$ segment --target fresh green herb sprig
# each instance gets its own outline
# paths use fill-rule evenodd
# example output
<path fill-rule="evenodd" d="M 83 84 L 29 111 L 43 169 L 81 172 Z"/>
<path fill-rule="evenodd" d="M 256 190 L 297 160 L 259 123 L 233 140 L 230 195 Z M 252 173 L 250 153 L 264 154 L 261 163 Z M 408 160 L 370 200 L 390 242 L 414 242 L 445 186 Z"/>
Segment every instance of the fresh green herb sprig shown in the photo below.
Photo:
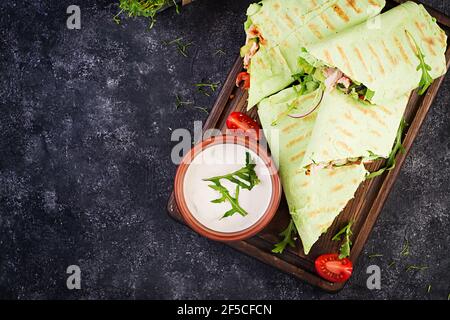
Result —
<path fill-rule="evenodd" d="M 239 196 L 240 189 L 239 185 L 236 186 L 235 195 L 236 196 L 232 197 L 228 190 L 220 184 L 221 183 L 217 180 L 218 181 L 211 181 L 214 183 L 211 185 L 209 185 L 209 187 L 219 192 L 222 196 L 220 198 L 210 201 L 213 203 L 221 203 L 227 201 L 231 204 L 232 208 L 226 212 L 225 213 L 222 217 L 223 218 L 231 216 L 236 213 L 238 213 L 244 216 L 248 215 L 247 211 L 241 207 L 238 200 Z"/>
<path fill-rule="evenodd" d="M 314 91 L 318 91 L 314 98 L 313 102 L 310 104 L 312 105 L 311 109 L 317 106 L 321 101 L 323 97 L 323 88 L 319 87 L 315 87 L 312 91 L 312 87 L 311 89 L 307 89 L 305 85 L 301 83 L 301 87 L 299 90 L 294 87 L 296 91 L 297 95 L 297 97 L 299 97 L 303 95 L 309 94 Z M 278 115 L 276 119 L 272 121 L 271 126 L 275 126 L 284 118 L 297 110 L 298 106 L 297 101 L 298 103 L 298 100 L 294 100 L 291 104 L 289 104 L 286 110 L 280 114 Z"/>
<path fill-rule="evenodd" d="M 353 221 L 350 221 L 347 225 L 338 232 L 332 239 L 334 241 L 341 241 L 342 235 L 344 239 L 344 241 L 341 246 L 340 249 L 339 259 L 342 259 L 350 256 L 350 251 L 352 243 L 350 239 L 350 237 L 352 234 L 351 228 L 353 224 Z"/>
<path fill-rule="evenodd" d="M 226 55 L 226 52 L 224 50 L 220 49 L 219 49 L 215 51 L 213 55 L 213 56 L 222 55 Z"/>
<path fill-rule="evenodd" d="M 195 103 L 193 101 L 187 100 L 183 100 L 181 96 L 177 94 L 175 96 L 176 101 L 175 102 L 175 106 L 177 110 L 185 106 L 191 106 Z M 209 112 L 207 108 L 199 106 L 193 106 L 192 108 L 203 112 L 207 114 L 209 114 Z"/>
<path fill-rule="evenodd" d="M 187 57 L 188 57 L 188 48 L 194 43 L 190 42 L 183 42 L 183 37 L 180 37 L 170 41 L 163 41 L 163 44 L 167 46 L 174 45 L 176 46 L 177 50 L 182 56 Z"/>
<path fill-rule="evenodd" d="M 191 105 L 194 103 L 191 101 L 184 101 L 181 97 L 181 96 L 177 94 L 175 95 L 176 101 L 176 108 L 177 110 L 182 107 L 187 105 Z"/>
<path fill-rule="evenodd" d="M 419 60 L 419 65 L 418 65 L 416 70 L 418 71 L 422 71 L 422 74 L 421 79 L 419 83 L 419 95 L 423 95 L 425 92 L 433 82 L 433 79 L 429 73 L 432 69 L 425 61 L 425 56 L 416 40 L 408 30 L 405 30 L 406 34 L 411 38 L 415 46 L 417 51 L 416 55 Z"/>
<path fill-rule="evenodd" d="M 224 214 L 222 218 L 231 216 L 235 213 L 238 213 L 244 216 L 248 214 L 239 204 L 238 198 L 240 188 L 250 190 L 260 182 L 255 170 L 256 164 L 251 161 L 250 153 L 246 151 L 246 165 L 240 169 L 227 175 L 217 176 L 211 178 L 203 179 L 204 181 L 213 182 L 208 186 L 222 194 L 221 198 L 215 199 L 210 202 L 217 203 L 221 203 L 227 201 L 232 205 L 232 208 Z M 236 196 L 232 197 L 227 189 L 222 185 L 220 180 L 224 179 L 236 184 L 236 190 L 235 195 Z"/>
<path fill-rule="evenodd" d="M 294 238 L 297 233 L 293 220 L 291 219 L 289 224 L 287 228 L 280 233 L 279 235 L 283 237 L 283 240 L 276 244 L 272 250 L 273 253 L 282 253 L 286 247 L 288 245 L 292 247 L 295 247 L 295 240 Z"/>
<path fill-rule="evenodd" d="M 175 0 L 119 0 L 119 5 L 120 11 L 112 18 L 118 25 L 121 22 L 119 17 L 122 13 L 126 13 L 130 17 L 145 17 L 150 18 L 150 22 L 149 27 L 151 29 L 156 21 L 156 14 L 161 10 L 172 3 L 175 7 L 176 11 L 179 15 L 179 7 Z"/>
<path fill-rule="evenodd" d="M 410 248 L 409 243 L 408 237 L 407 239 L 405 235 L 405 238 L 404 243 L 402 249 L 400 253 L 401 256 L 409 256 L 410 253 L 409 246 Z"/>
<path fill-rule="evenodd" d="M 205 82 L 203 83 L 196 83 L 195 86 L 197 87 L 198 91 L 209 97 L 210 96 L 210 92 L 215 92 L 220 84 L 220 82 Z M 211 91 L 209 92 L 208 93 L 208 88 Z"/>
<path fill-rule="evenodd" d="M 421 266 L 412 265 L 408 266 L 405 270 L 405 271 L 409 271 L 413 270 L 420 271 L 428 269 L 428 266 Z"/>
<path fill-rule="evenodd" d="M 371 173 L 366 176 L 366 180 L 379 176 L 385 172 L 385 171 L 389 171 L 393 169 L 395 167 L 396 163 L 396 157 L 399 151 L 400 152 L 404 153 L 406 151 L 405 150 L 402 144 L 402 139 L 403 133 L 407 125 L 407 124 L 404 118 L 402 118 L 400 125 L 398 129 L 394 146 L 387 160 L 386 165 L 382 168 L 376 171 Z"/>
<path fill-rule="evenodd" d="M 242 189 L 252 190 L 254 186 L 255 186 L 260 182 L 255 170 L 256 164 L 251 162 L 250 152 L 246 152 L 246 165 L 240 169 L 232 173 L 226 175 L 211 177 L 213 178 L 204 179 L 204 181 L 208 181 L 212 182 L 219 181 L 222 179 L 225 179 L 235 184 L 239 185 Z"/>

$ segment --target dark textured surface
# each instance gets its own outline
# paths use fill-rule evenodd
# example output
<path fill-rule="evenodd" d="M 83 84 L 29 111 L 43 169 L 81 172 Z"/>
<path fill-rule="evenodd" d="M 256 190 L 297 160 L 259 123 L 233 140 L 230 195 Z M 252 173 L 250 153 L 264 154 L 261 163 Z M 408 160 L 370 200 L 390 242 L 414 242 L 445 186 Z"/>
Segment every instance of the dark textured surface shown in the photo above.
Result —
<path fill-rule="evenodd" d="M 108 1 L 84 1 L 81 7 L 82 17 L 81 30 L 67 30 L 65 10 L 71 1 L 26 1 L 20 5 L 13 1 L 2 1 L 0 9 L 0 298 L 226 298 L 325 299 L 363 298 L 368 299 L 446 299 L 450 291 L 450 235 L 449 202 L 450 154 L 449 77 L 445 80 L 359 262 L 353 277 L 344 290 L 335 295 L 327 294 L 225 246 L 202 238 L 169 218 L 165 209 L 176 167 L 170 161 L 171 129 L 185 127 L 192 131 L 194 120 L 205 120 L 206 114 L 193 106 L 211 108 L 217 92 L 208 97 L 198 92 L 193 84 L 202 81 L 224 81 L 244 38 L 241 26 L 248 1 L 200 0 L 183 9 L 179 16 L 172 9 L 161 14 L 154 28 L 147 32 L 145 19 L 127 20 L 119 27 L 111 19 L 117 8 Z M 82 290 L 66 290 L 66 267 L 71 264 L 80 265 L 82 272 Z M 371 291 L 366 288 L 366 267 L 377 263 L 382 269 L 382 289 Z M 161 42 L 180 37 L 193 42 L 186 59 L 173 46 L 165 46 Z M 450 3 L 446 0 L 428 0 L 428 4 L 450 15 Z M 175 110 L 175 93 L 196 104 Z M 410 241 L 410 255 L 404 258 L 400 255 L 405 233 Z M 412 264 L 429 266 L 427 270 L 406 272 L 405 268 Z M 384 256 L 369 259 L 374 252 Z M 397 264 L 387 267 L 394 259 Z"/>

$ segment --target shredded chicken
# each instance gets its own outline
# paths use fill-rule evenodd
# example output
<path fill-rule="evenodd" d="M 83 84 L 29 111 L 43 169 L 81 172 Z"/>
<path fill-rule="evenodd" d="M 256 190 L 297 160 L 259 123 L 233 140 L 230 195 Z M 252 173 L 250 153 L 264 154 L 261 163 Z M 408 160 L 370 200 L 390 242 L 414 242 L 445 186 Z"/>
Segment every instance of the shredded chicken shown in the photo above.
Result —
<path fill-rule="evenodd" d="M 344 76 L 340 78 L 337 82 L 337 84 L 341 84 L 347 89 L 349 88 L 351 84 L 351 80 L 348 77 Z"/>
<path fill-rule="evenodd" d="M 254 38 L 258 38 L 261 43 L 264 44 L 265 42 L 265 40 L 260 32 L 257 28 L 256 26 L 252 25 L 252 27 L 251 25 L 247 31 L 247 35 L 246 44 L 247 44 L 249 40 Z"/>
<path fill-rule="evenodd" d="M 248 69 L 250 62 L 251 58 L 255 55 L 259 48 L 258 42 L 254 41 L 250 49 L 244 57 L 244 68 L 247 69 Z"/>
<path fill-rule="evenodd" d="M 310 175 L 314 175 L 319 170 L 324 168 L 331 169 L 337 167 L 339 167 L 349 165 L 357 165 L 361 164 L 362 160 L 361 156 L 360 158 L 344 159 L 331 161 L 327 163 L 309 164 L 309 165 L 305 167 L 305 174 L 309 176 Z M 370 161 L 366 161 L 368 162 L 363 162 L 366 163 L 370 163 Z"/>
<path fill-rule="evenodd" d="M 324 82 L 325 85 L 328 91 L 332 90 L 338 81 L 339 80 L 344 77 L 344 74 L 339 70 L 335 68 L 325 68 L 324 70 L 324 74 L 326 78 Z"/>
<path fill-rule="evenodd" d="M 259 43 L 264 44 L 265 40 L 256 26 L 252 25 L 253 26 L 250 26 L 246 33 L 246 45 L 253 39 L 257 39 L 257 41 L 253 41 L 253 43 L 246 55 L 244 57 L 244 69 L 248 69 L 251 59 L 256 53 L 259 49 Z"/>

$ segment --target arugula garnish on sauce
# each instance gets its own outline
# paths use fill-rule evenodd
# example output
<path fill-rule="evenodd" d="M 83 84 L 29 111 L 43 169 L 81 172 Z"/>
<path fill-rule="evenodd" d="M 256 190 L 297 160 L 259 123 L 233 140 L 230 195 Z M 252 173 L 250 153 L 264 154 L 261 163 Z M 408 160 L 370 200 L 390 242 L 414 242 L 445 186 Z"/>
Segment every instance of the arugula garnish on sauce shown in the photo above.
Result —
<path fill-rule="evenodd" d="M 288 227 L 278 235 L 283 236 L 283 240 L 276 244 L 272 250 L 273 253 L 282 253 L 286 247 L 288 245 L 292 247 L 295 247 L 295 241 L 294 237 L 297 233 L 293 220 L 291 219 L 289 224 Z"/>
<path fill-rule="evenodd" d="M 421 70 L 422 72 L 422 76 L 419 85 L 420 90 L 419 91 L 419 95 L 420 95 L 424 94 L 427 89 L 432 84 L 433 80 L 429 73 L 432 69 L 425 61 L 425 56 L 422 51 L 419 45 L 415 39 L 409 31 L 405 30 L 406 34 L 411 38 L 415 46 L 417 51 L 416 55 L 419 60 L 419 64 L 416 69 L 417 71 Z"/>
<path fill-rule="evenodd" d="M 241 188 L 251 190 L 260 182 L 255 170 L 256 164 L 251 162 L 250 153 L 246 151 L 246 165 L 240 169 L 227 175 L 218 176 L 202 180 L 212 182 L 209 187 L 219 192 L 222 196 L 220 198 L 210 201 L 213 203 L 221 203 L 227 201 L 231 204 L 232 208 L 224 214 L 223 218 L 231 216 L 236 213 L 246 216 L 248 214 L 246 210 L 241 207 L 238 200 L 239 196 L 239 192 Z M 219 181 L 224 179 L 236 184 L 235 197 L 231 196 L 230 192 Z"/>
<path fill-rule="evenodd" d="M 351 227 L 354 221 L 350 221 L 347 225 L 338 232 L 332 239 L 334 241 L 341 241 L 341 238 L 343 235 L 344 241 L 341 246 L 340 249 L 339 259 L 342 259 L 350 256 L 350 251 L 352 243 L 350 239 L 350 237 L 352 234 Z"/>
<path fill-rule="evenodd" d="M 407 124 L 404 118 L 402 118 L 399 128 L 397 132 L 395 143 L 393 148 L 387 160 L 386 165 L 386 166 L 382 168 L 377 171 L 371 173 L 366 176 L 366 180 L 369 179 L 376 177 L 382 174 L 386 171 L 390 171 L 391 170 L 395 167 L 396 163 L 396 157 L 399 151 L 400 152 L 404 153 L 405 152 L 404 148 L 402 144 L 402 138 L 403 132 L 407 125 Z"/>

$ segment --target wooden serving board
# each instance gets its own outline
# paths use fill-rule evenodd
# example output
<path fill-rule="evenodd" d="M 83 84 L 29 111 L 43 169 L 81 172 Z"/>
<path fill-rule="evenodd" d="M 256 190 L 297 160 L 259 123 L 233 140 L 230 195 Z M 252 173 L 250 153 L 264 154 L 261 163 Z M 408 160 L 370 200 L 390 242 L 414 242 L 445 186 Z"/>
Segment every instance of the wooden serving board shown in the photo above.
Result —
<path fill-rule="evenodd" d="M 412 93 L 405 113 L 405 119 L 409 125 L 406 132 L 403 142 L 406 152 L 398 155 L 396 161 L 397 165 L 394 169 L 376 178 L 363 182 L 358 189 L 353 200 L 349 202 L 344 210 L 336 219 L 326 233 L 321 236 L 308 255 L 304 255 L 301 243 L 298 239 L 295 248 L 287 247 L 283 254 L 273 254 L 271 251 L 275 243 L 280 241 L 279 233 L 286 228 L 290 220 L 289 212 L 286 201 L 283 197 L 276 216 L 264 230 L 252 238 L 242 241 L 227 243 L 232 247 L 265 263 L 273 266 L 296 277 L 330 292 L 335 292 L 343 288 L 344 284 L 331 283 L 319 277 L 314 270 L 314 259 L 323 253 L 338 252 L 339 248 L 339 243 L 330 239 L 350 220 L 355 221 L 352 228 L 353 234 L 352 240 L 353 244 L 350 258 L 354 265 L 363 248 L 399 173 L 402 165 L 423 122 L 443 80 L 442 76 L 434 82 L 425 95 L 419 96 L 416 91 Z M 235 80 L 239 72 L 243 71 L 241 58 L 238 58 L 231 70 L 212 110 L 204 126 L 204 130 L 213 128 L 224 129 L 227 116 L 234 111 L 241 111 L 246 112 L 247 100 L 247 92 L 235 87 Z M 450 18 L 443 14 L 427 7 L 430 14 L 434 16 L 448 35 L 450 34 Z M 168 204 L 169 215 L 179 221 L 183 222 L 172 192 Z M 389 9 L 405 1 L 397 0 L 388 0 L 385 10 Z M 383 165 L 383 160 L 367 166 L 369 171 L 375 171 Z M 450 48 L 446 48 L 447 68 L 450 64 Z M 256 106 L 248 114 L 257 120 Z"/>

